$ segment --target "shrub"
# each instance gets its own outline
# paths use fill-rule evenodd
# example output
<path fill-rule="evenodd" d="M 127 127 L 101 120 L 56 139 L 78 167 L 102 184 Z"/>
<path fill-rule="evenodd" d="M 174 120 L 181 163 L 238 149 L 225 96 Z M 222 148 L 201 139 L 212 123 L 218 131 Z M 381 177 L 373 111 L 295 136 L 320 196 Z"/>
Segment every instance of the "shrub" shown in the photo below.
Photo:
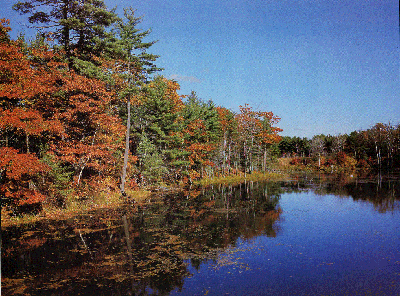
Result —
<path fill-rule="evenodd" d="M 336 160 L 334 159 L 327 159 L 325 163 L 325 165 L 331 167 L 329 166 L 336 165 Z"/>
<path fill-rule="evenodd" d="M 360 159 L 359 161 L 358 159 L 357 166 L 356 164 L 357 168 L 364 169 L 369 169 L 370 167 L 369 163 L 364 159 Z"/>
<path fill-rule="evenodd" d="M 290 161 L 290 165 L 298 165 L 302 164 L 302 162 L 301 158 L 294 158 Z"/>

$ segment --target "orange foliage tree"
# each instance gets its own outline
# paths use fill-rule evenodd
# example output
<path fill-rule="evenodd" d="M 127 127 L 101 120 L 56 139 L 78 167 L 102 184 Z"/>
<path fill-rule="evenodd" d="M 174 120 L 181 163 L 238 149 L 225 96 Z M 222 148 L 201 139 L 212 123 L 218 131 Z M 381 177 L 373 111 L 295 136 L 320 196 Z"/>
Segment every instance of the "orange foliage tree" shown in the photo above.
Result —
<path fill-rule="evenodd" d="M 219 164 L 222 168 L 224 174 L 228 174 L 233 164 L 232 161 L 232 156 L 235 145 L 236 144 L 235 139 L 237 135 L 237 121 L 235 120 L 234 113 L 228 109 L 223 107 L 217 107 L 219 123 L 221 130 L 222 138 L 220 143 L 219 154 Z"/>
<path fill-rule="evenodd" d="M 113 165 L 117 161 L 116 156 L 120 147 L 122 126 L 113 104 L 113 93 L 109 91 L 106 84 L 96 79 L 91 79 L 77 74 L 64 63 L 61 55 L 45 46 L 28 46 L 21 41 L 12 41 L 8 36 L 9 27 L 7 21 L 3 20 L 0 29 L 0 131 L 2 143 L 1 151 L 1 192 L 9 204 L 33 203 L 43 201 L 46 193 L 46 176 L 45 172 L 49 172 L 51 167 L 45 165 L 42 158 L 46 155 L 53 155 L 52 160 L 74 175 L 76 185 L 80 186 L 82 178 L 91 180 L 96 177 L 113 174 Z M 38 178 L 39 172 L 42 178 Z"/>
<path fill-rule="evenodd" d="M 280 142 L 280 137 L 278 133 L 282 131 L 282 130 L 274 125 L 279 122 L 280 118 L 276 116 L 271 112 L 254 111 L 247 103 L 245 106 L 239 106 L 240 112 L 235 117 L 237 124 L 239 144 L 242 150 L 240 154 L 241 156 L 241 161 L 245 171 L 253 171 L 256 166 L 260 163 L 259 157 L 262 151 L 263 157 L 262 168 L 265 169 L 266 165 L 267 149 L 271 144 Z"/>
<path fill-rule="evenodd" d="M 39 173 L 47 172 L 49 168 L 40 161 L 37 154 L 30 147 L 31 138 L 35 138 L 35 143 L 40 138 L 63 134 L 63 129 L 56 116 L 45 116 L 38 110 L 33 107 L 46 93 L 54 91 L 53 86 L 57 78 L 45 66 L 34 62 L 29 58 L 21 41 L 12 41 L 7 34 L 10 30 L 9 21 L 3 19 L 0 23 L 0 120 L 0 131 L 2 143 L 0 150 L 0 167 L 1 181 L 0 193 L 4 196 L 6 204 L 15 204 L 19 205 L 35 203 L 44 200 L 44 195 L 39 192 L 36 185 Z M 47 57 L 48 53 L 35 49 L 31 49 L 31 57 L 42 59 Z"/>
<path fill-rule="evenodd" d="M 206 103 L 199 99 L 193 91 L 187 101 L 184 108 L 181 113 L 184 120 L 184 127 L 182 131 L 187 158 L 189 171 L 188 171 L 190 180 L 195 180 L 204 175 L 204 168 L 215 168 L 215 154 L 221 134 L 220 125 L 218 118 L 218 113 L 217 109 L 211 101 Z"/>
<path fill-rule="evenodd" d="M 92 178 L 95 176 L 100 177 L 107 175 L 112 171 L 116 161 L 116 152 L 122 149 L 122 140 L 124 129 L 121 121 L 117 115 L 117 111 L 113 103 L 113 93 L 108 90 L 106 84 L 100 80 L 89 78 L 79 75 L 72 71 L 64 72 L 59 83 L 62 85 L 56 97 L 64 103 L 63 112 L 60 112 L 59 116 L 65 127 L 67 136 L 60 141 L 51 145 L 51 150 L 58 160 L 65 164 L 72 166 L 74 171 L 75 184 L 79 186 L 83 177 Z"/>

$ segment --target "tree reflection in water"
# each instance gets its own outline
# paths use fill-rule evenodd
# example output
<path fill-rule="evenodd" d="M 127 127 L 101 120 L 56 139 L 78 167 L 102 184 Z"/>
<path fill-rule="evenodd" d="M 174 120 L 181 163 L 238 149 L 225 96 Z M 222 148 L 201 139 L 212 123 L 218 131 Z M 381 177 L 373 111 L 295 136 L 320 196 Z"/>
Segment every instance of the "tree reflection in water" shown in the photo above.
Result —
<path fill-rule="evenodd" d="M 397 174 L 381 176 L 380 174 L 376 176 L 366 177 L 359 179 L 354 178 L 344 175 L 336 175 L 334 179 L 333 177 L 328 175 L 322 175 L 311 178 L 297 177 L 297 181 L 285 182 L 280 183 L 285 192 L 297 192 L 307 190 L 311 190 L 320 195 L 333 195 L 345 198 L 351 198 L 355 201 L 372 203 L 377 211 L 383 213 L 390 211 L 400 210 L 400 176 Z"/>
<path fill-rule="evenodd" d="M 281 212 L 278 203 L 281 190 L 279 185 L 273 184 L 248 183 L 233 187 L 218 187 L 186 191 L 170 194 L 165 194 L 146 206 L 138 207 L 129 206 L 116 210 L 101 210 L 85 215 L 63 221 L 47 221 L 24 226 L 7 228 L 2 231 L 3 242 L 2 255 L 2 289 L 5 294 L 43 295 L 62 294 L 84 294 L 88 293 L 132 295 L 156 294 L 165 295 L 176 289 L 181 289 L 185 278 L 189 276 L 187 261 L 196 268 L 203 262 L 216 259 L 226 247 L 233 247 L 239 237 L 247 239 L 260 235 L 275 236 L 278 230 L 276 223 Z"/>

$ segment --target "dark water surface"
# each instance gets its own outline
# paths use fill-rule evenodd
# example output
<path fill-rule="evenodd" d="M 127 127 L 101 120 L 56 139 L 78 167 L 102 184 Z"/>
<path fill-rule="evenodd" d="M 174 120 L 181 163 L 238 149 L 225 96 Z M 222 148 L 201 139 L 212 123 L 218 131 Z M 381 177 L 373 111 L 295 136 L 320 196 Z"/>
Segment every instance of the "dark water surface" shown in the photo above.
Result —
<path fill-rule="evenodd" d="M 400 295 L 400 182 L 396 179 L 347 180 L 314 178 L 287 182 L 248 183 L 232 187 L 214 187 L 193 189 L 180 193 L 171 193 L 156 197 L 145 208 L 129 205 L 121 209 L 99 211 L 62 221 L 46 221 L 23 227 L 2 229 L 2 295 L 252 295 Z"/>

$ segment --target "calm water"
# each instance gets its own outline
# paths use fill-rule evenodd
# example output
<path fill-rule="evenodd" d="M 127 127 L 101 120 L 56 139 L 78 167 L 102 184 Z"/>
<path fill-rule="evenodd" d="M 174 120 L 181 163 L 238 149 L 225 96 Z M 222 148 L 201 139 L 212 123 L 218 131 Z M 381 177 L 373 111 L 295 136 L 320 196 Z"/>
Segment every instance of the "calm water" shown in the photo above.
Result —
<path fill-rule="evenodd" d="M 153 197 L 152 203 L 140 208 L 130 205 L 118 210 L 103 210 L 64 221 L 49 221 L 27 226 L 2 230 L 2 295 L 146 295 L 151 294 L 170 295 L 400 295 L 400 184 L 398 180 L 324 180 L 315 178 L 297 181 L 273 183 L 249 183 L 233 187 L 212 187 Z"/>

